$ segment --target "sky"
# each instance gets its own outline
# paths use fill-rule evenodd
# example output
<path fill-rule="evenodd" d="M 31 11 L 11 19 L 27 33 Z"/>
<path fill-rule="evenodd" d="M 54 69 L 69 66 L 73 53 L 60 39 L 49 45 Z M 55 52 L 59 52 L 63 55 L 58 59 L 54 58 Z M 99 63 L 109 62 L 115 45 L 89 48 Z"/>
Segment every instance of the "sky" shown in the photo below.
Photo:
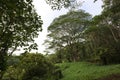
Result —
<path fill-rule="evenodd" d="M 35 39 L 35 41 L 38 45 L 38 50 L 36 51 L 32 51 L 35 52 L 42 53 L 44 54 L 45 47 L 46 46 L 42 45 L 43 44 L 45 39 L 46 39 L 47 31 L 48 26 L 52 23 L 53 20 L 61 15 L 67 14 L 66 13 L 70 10 L 62 8 L 61 10 L 52 10 L 50 6 L 47 4 L 46 4 L 45 0 L 33 0 L 33 4 L 36 10 L 36 11 L 43 21 L 43 23 L 42 27 L 43 31 L 41 32 L 39 32 L 39 34 L 38 38 Z M 102 2 L 103 1 L 99 0 L 98 1 L 94 3 L 94 0 L 81 0 L 79 1 L 84 2 L 80 8 L 81 9 L 82 9 L 89 13 L 93 16 L 98 15 L 101 13 L 102 9 L 101 5 L 102 7 Z M 21 51 L 20 53 L 22 53 Z"/>

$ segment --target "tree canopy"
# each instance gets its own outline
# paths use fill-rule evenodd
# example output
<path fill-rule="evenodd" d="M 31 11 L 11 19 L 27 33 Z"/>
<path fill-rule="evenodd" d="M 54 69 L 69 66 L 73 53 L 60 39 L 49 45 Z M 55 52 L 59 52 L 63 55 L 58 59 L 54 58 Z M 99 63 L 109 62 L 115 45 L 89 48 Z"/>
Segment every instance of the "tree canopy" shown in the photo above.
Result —
<path fill-rule="evenodd" d="M 73 45 L 75 46 L 72 45 L 83 41 L 85 39 L 82 36 L 83 33 L 86 28 L 88 27 L 89 23 L 89 22 L 91 19 L 92 18 L 90 14 L 87 13 L 82 10 L 78 10 L 80 11 L 71 11 L 69 12 L 65 15 L 63 15 L 58 18 L 54 19 L 54 20 L 48 28 L 49 33 L 48 36 L 47 34 L 48 38 L 46 41 L 47 44 L 48 42 L 49 46 L 48 48 L 52 48 L 56 50 L 54 51 L 57 51 L 61 49 L 66 47 L 66 49 L 68 45 L 69 49 L 71 46 L 71 48 L 75 47 L 77 45 Z M 74 50 L 71 49 L 73 51 L 69 51 L 68 53 L 69 55 L 69 52 L 73 52 L 71 54 L 75 53 L 78 54 L 74 51 L 76 49 L 74 48 Z"/>

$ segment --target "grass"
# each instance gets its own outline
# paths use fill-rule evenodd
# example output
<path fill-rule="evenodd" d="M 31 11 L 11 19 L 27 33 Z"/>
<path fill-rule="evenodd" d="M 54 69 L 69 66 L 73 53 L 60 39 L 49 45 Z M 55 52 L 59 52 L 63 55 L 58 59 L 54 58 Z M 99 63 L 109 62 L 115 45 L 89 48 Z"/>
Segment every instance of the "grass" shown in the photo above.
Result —
<path fill-rule="evenodd" d="M 111 65 L 103 66 L 99 66 L 91 63 L 83 62 L 76 62 L 72 63 L 66 63 L 58 64 L 62 70 L 63 76 L 64 77 L 60 80 L 96 80 L 103 77 L 108 76 L 106 75 L 116 74 L 120 73 L 120 64 L 116 65 Z"/>

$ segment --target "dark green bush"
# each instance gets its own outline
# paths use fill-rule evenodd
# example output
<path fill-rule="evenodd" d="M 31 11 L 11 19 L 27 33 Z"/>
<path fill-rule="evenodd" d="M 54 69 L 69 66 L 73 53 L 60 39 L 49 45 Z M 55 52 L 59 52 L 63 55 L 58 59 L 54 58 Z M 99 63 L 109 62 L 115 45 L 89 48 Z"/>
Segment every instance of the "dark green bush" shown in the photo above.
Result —
<path fill-rule="evenodd" d="M 25 56 L 24 57 L 21 62 L 22 62 L 23 69 L 25 70 L 25 71 L 22 77 L 22 80 L 60 80 L 58 79 L 63 78 L 61 76 L 62 74 L 60 69 L 58 68 L 60 67 L 57 67 L 42 55 L 40 54 L 28 54 Z M 26 65 L 25 67 L 23 66 Z"/>

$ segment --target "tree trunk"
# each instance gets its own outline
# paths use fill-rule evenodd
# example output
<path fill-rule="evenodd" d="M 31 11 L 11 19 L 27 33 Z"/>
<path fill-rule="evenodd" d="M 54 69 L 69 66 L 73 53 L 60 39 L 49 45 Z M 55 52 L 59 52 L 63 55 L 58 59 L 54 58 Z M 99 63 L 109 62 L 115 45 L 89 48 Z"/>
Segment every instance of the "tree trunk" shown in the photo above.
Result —
<path fill-rule="evenodd" d="M 7 66 L 6 67 L 7 61 L 7 54 L 8 48 L 7 44 L 3 44 L 3 46 L 1 46 L 0 51 L 0 80 L 2 80 L 2 78 Z"/>
<path fill-rule="evenodd" d="M 6 68 L 6 65 L 7 53 L 1 53 L 0 51 L 0 80 L 2 80 L 3 75 Z"/>

